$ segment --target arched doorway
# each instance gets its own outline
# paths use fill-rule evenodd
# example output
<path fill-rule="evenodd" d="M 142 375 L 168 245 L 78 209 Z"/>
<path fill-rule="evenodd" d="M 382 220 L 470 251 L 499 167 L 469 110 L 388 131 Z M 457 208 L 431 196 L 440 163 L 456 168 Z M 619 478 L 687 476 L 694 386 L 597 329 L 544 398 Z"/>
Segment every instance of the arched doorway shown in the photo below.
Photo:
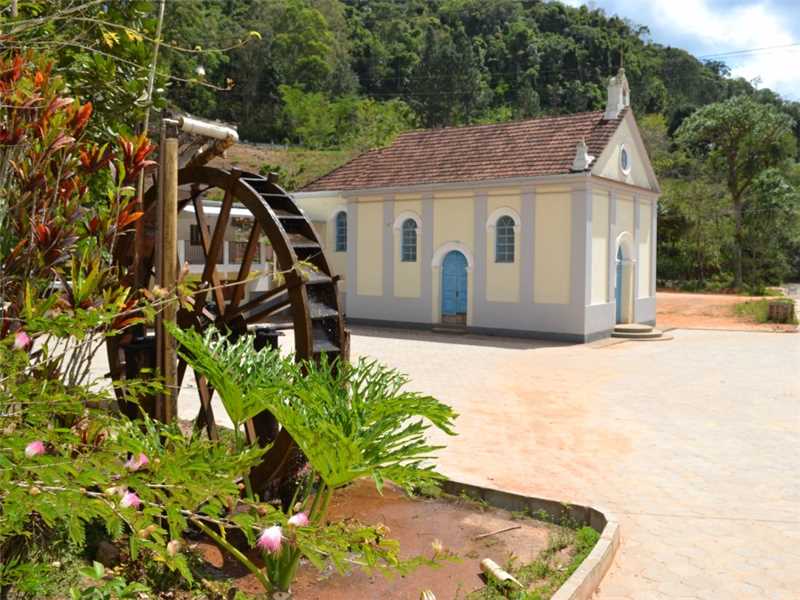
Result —
<path fill-rule="evenodd" d="M 452 250 L 447 254 L 442 262 L 441 312 L 443 323 L 460 324 L 465 325 L 467 312 L 467 270 L 468 262 L 464 254 L 456 250 Z"/>
<path fill-rule="evenodd" d="M 634 271 L 635 263 L 632 252 L 632 239 L 629 233 L 625 232 L 617 238 L 616 266 L 615 288 L 616 324 L 626 324 L 635 322 L 634 307 Z"/>

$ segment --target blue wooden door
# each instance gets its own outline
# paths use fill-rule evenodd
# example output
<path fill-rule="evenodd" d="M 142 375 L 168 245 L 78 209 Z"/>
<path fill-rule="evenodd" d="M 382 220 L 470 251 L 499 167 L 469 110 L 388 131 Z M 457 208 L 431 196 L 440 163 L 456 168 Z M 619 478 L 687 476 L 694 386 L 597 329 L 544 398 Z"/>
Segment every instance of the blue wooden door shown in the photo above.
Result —
<path fill-rule="evenodd" d="M 622 323 L 622 297 L 621 293 L 622 289 L 623 257 L 621 246 L 617 251 L 616 268 L 615 293 L 616 313 L 616 323 Z"/>
<path fill-rule="evenodd" d="M 451 251 L 444 258 L 442 269 L 442 315 L 453 315 L 466 314 L 467 310 L 467 261 L 464 255 L 457 251 Z"/>

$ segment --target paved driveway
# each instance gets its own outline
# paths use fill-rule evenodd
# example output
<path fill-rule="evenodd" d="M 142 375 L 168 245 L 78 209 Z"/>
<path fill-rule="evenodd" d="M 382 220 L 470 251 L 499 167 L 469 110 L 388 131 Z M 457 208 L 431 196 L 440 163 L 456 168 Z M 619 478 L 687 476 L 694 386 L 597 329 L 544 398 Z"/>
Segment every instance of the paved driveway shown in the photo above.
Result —
<path fill-rule="evenodd" d="M 622 545 L 614 565 L 602 584 L 599 597 L 605 600 L 683 598 L 725 600 L 800 599 L 800 334 L 676 331 L 674 341 L 570 346 L 477 337 L 356 328 L 352 342 L 353 353 L 374 356 L 410 374 L 415 389 L 431 393 L 454 406 L 461 415 L 457 423 L 459 434 L 442 454 L 441 469 L 452 478 L 513 491 L 606 507 L 621 521 Z"/>

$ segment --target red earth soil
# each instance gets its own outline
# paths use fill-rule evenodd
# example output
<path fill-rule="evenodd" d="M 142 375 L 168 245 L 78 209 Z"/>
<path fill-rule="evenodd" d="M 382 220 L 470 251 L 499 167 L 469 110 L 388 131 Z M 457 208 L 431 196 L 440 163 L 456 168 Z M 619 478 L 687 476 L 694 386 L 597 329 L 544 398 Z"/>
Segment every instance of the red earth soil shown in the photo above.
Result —
<path fill-rule="evenodd" d="M 554 526 L 528 518 L 514 520 L 510 512 L 451 499 L 410 498 L 390 486 L 385 487 L 381 497 L 372 481 L 362 480 L 339 492 L 333 499 L 330 515 L 332 519 L 354 519 L 369 525 L 381 523 L 390 529 L 389 538 L 399 541 L 401 558 L 423 555 L 429 557 L 433 556 L 432 543 L 438 539 L 445 549 L 458 555 L 459 560 L 442 562 L 438 568 L 422 566 L 405 577 L 387 578 L 377 572 L 370 575 L 357 568 L 345 576 L 332 571 L 321 573 L 309 564 L 302 564 L 292 590 L 294 600 L 369 600 L 418 599 L 422 590 L 431 590 L 440 599 L 464 598 L 468 593 L 483 586 L 478 565 L 483 558 L 491 558 L 502 565 L 513 555 L 521 562 L 530 562 L 545 548 Z M 257 581 L 237 564 L 225 561 L 217 547 L 205 542 L 200 544 L 200 549 L 206 560 L 234 579 L 233 584 L 242 591 L 258 595 L 262 590 Z M 474 537 L 512 526 L 520 528 L 476 540 Z"/>
<path fill-rule="evenodd" d="M 734 306 L 742 302 L 757 301 L 764 298 L 722 294 L 695 294 L 658 291 L 657 296 L 657 325 L 660 329 L 681 328 L 716 329 L 785 332 L 797 330 L 797 326 L 771 323 L 758 323 L 748 317 L 735 315 Z"/>

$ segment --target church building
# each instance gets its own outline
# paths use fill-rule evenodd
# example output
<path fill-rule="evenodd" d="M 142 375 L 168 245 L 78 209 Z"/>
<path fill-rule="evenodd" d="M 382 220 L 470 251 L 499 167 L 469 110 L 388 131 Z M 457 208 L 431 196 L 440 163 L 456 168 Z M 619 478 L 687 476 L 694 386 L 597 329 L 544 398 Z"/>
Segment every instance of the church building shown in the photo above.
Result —
<path fill-rule="evenodd" d="M 475 332 L 584 342 L 608 336 L 618 322 L 654 324 L 656 313 L 655 289 L 657 202 L 660 191 L 631 107 L 628 82 L 622 69 L 609 82 L 606 110 L 512 122 L 414 131 L 401 134 L 387 147 L 369 151 L 306 186 L 293 196 L 314 222 L 331 263 L 344 280 L 344 304 L 349 322 L 410 327 L 453 327 Z"/>

